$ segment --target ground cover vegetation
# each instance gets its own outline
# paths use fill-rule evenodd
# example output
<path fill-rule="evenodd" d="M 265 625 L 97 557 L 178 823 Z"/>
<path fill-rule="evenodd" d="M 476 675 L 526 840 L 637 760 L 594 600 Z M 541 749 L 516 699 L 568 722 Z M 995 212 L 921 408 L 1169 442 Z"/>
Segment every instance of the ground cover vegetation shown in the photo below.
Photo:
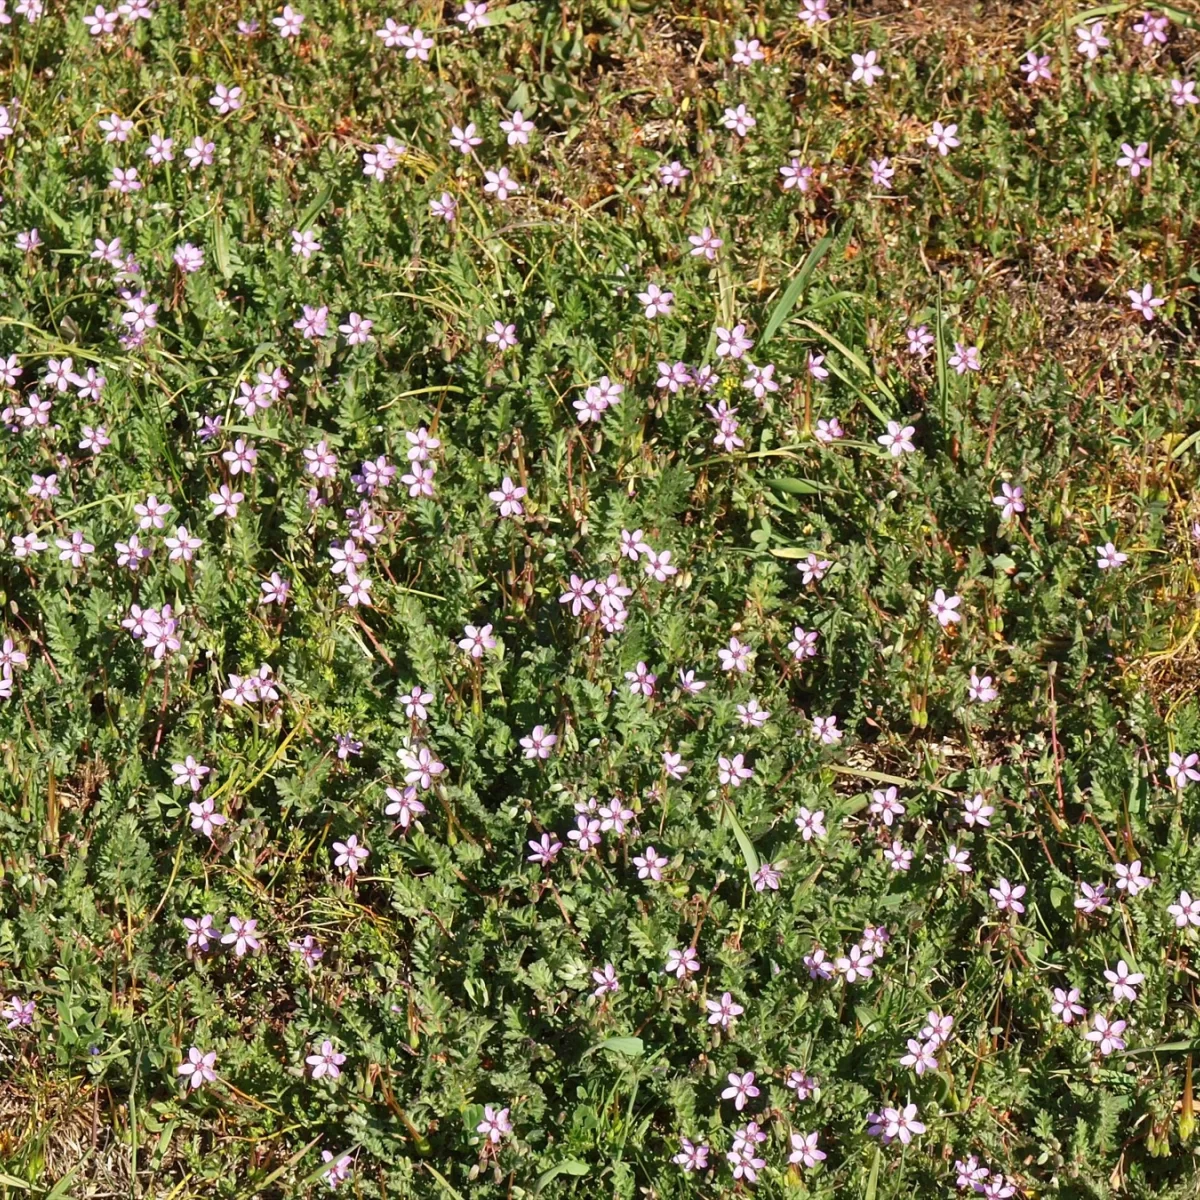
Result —
<path fill-rule="evenodd" d="M 25 0 L 0 8 L 0 487 L 0 990 L 0 1185 L 9 1196 L 697 1197 L 1194 1196 L 1197 944 L 1200 933 L 1200 630 L 1196 296 L 1200 22 L 1190 8 L 1122 4 L 765 2 L 266 6 L 133 0 L 113 8 Z"/>

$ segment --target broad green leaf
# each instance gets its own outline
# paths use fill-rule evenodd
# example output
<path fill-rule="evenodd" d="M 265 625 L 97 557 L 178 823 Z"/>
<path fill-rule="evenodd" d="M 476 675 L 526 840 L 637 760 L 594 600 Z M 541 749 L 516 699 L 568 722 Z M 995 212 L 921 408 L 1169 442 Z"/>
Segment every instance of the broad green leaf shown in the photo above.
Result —
<path fill-rule="evenodd" d="M 590 1170 L 589 1165 L 576 1159 L 565 1159 L 542 1173 L 537 1178 L 533 1187 L 533 1193 L 538 1196 L 545 1186 L 554 1179 L 563 1175 L 578 1177 L 586 1176 Z"/>
<path fill-rule="evenodd" d="M 763 480 L 765 486 L 777 491 L 792 495 L 812 495 L 821 493 L 825 490 L 823 485 L 806 479 L 790 477 Z"/>
<path fill-rule="evenodd" d="M 640 1057 L 644 1052 L 644 1044 L 642 1039 L 638 1037 L 611 1037 L 587 1049 L 581 1057 L 586 1058 L 601 1050 L 609 1050 L 630 1057 Z"/>

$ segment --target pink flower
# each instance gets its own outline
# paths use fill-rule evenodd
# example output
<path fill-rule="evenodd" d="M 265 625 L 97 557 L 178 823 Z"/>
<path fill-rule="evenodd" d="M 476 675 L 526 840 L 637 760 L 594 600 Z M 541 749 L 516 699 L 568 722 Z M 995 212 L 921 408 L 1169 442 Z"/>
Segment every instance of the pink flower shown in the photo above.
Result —
<path fill-rule="evenodd" d="M 669 951 L 663 973 L 675 975 L 678 980 L 686 979 L 687 974 L 699 971 L 700 965 L 696 950 L 689 946 L 680 951 L 675 949 Z"/>
<path fill-rule="evenodd" d="M 620 987 L 619 979 L 612 963 L 608 961 L 603 970 L 591 970 L 593 981 L 598 985 L 591 995 L 595 998 L 601 998 L 607 994 L 617 992 Z"/>
<path fill-rule="evenodd" d="M 590 595 L 595 589 L 597 580 L 591 579 L 585 580 L 572 573 L 567 589 L 559 598 L 560 604 L 570 606 L 572 615 L 578 617 L 585 611 L 594 611 L 595 604 Z"/>
<path fill-rule="evenodd" d="M 1141 973 L 1131 971 L 1124 959 L 1120 959 L 1117 964 L 1116 970 L 1105 969 L 1104 976 L 1110 986 L 1115 1003 L 1126 1000 L 1132 1003 L 1136 1002 L 1138 995 L 1136 987 L 1144 982 L 1145 976 Z"/>
<path fill-rule="evenodd" d="M 1001 509 L 1001 521 L 1009 521 L 1027 509 L 1023 499 L 1024 493 L 1023 488 L 1004 482 L 1001 486 L 1001 494 L 992 497 L 992 503 Z"/>
<path fill-rule="evenodd" d="M 837 728 L 837 715 L 813 716 L 812 721 L 812 735 L 824 745 L 834 745 L 841 741 L 844 735 L 843 731 Z"/>
<path fill-rule="evenodd" d="M 714 261 L 718 250 L 723 244 L 723 240 L 716 236 L 711 228 L 705 225 L 699 235 L 689 235 L 688 240 L 692 245 L 691 256 L 704 256 L 709 261 Z"/>
<path fill-rule="evenodd" d="M 779 168 L 779 172 L 783 179 L 782 187 L 785 191 L 793 189 L 803 193 L 809 190 L 814 172 L 813 168 L 802 164 L 798 158 L 793 157 L 788 164 Z"/>
<path fill-rule="evenodd" d="M 1143 170 L 1148 168 L 1153 164 L 1149 152 L 1149 143 L 1143 142 L 1134 146 L 1129 143 L 1121 143 L 1122 154 L 1116 161 L 1117 166 L 1127 168 L 1132 178 L 1138 178 Z"/>
<path fill-rule="evenodd" d="M 936 1071 L 938 1067 L 938 1061 L 936 1057 L 936 1050 L 939 1044 L 938 1040 L 932 1040 L 925 1042 L 910 1038 L 907 1042 L 908 1053 L 899 1059 L 900 1065 L 911 1067 L 918 1076 L 922 1075 L 927 1071 Z"/>
<path fill-rule="evenodd" d="M 647 319 L 653 319 L 658 315 L 667 316 L 671 315 L 674 293 L 662 290 L 656 283 L 649 283 L 644 292 L 638 293 L 637 298 L 644 307 L 644 314 Z"/>
<path fill-rule="evenodd" d="M 802 806 L 794 820 L 803 840 L 807 842 L 815 838 L 823 840 L 828 835 L 824 824 L 825 816 L 824 810 L 811 811 L 807 808 Z"/>
<path fill-rule="evenodd" d="M 464 635 L 457 643 L 458 647 L 468 654 L 473 659 L 481 659 L 484 653 L 496 647 L 497 640 L 493 635 L 493 627 L 490 623 L 480 627 L 470 625 L 464 626 Z"/>
<path fill-rule="evenodd" d="M 418 798 L 417 787 L 409 785 L 403 791 L 391 786 L 386 788 L 385 793 L 389 801 L 384 810 L 385 815 L 394 817 L 401 829 L 407 830 L 415 819 L 427 812 L 426 807 Z"/>
<path fill-rule="evenodd" d="M 829 444 L 844 437 L 844 431 L 837 417 L 828 419 L 819 419 L 813 432 L 817 441 L 823 444 Z"/>
<path fill-rule="evenodd" d="M 764 862 L 751 878 L 755 891 L 760 893 L 766 890 L 778 891 L 781 883 L 781 874 L 777 866 L 770 862 Z"/>
<path fill-rule="evenodd" d="M 884 447 L 892 457 L 898 457 L 906 453 L 911 453 L 915 451 L 915 445 L 912 440 L 916 428 L 911 425 L 902 426 L 898 421 L 888 421 L 886 432 L 877 438 L 877 442 Z"/>
<path fill-rule="evenodd" d="M 1173 78 L 1170 82 L 1171 102 L 1178 107 L 1200 103 L 1200 95 L 1197 95 L 1195 82 L 1190 80 L 1182 81 Z"/>
<path fill-rule="evenodd" d="M 1200 897 L 1193 898 L 1185 889 L 1179 893 L 1177 903 L 1169 905 L 1167 911 L 1173 918 L 1177 928 L 1183 929 L 1189 926 L 1200 928 Z"/>
<path fill-rule="evenodd" d="M 425 790 L 432 789 L 433 781 L 445 772 L 445 765 L 434 756 L 427 746 L 420 746 L 415 751 L 411 749 L 403 749 L 397 754 L 405 770 L 405 782 Z"/>
<path fill-rule="evenodd" d="M 334 1080 L 340 1076 L 340 1067 L 346 1060 L 346 1055 L 336 1051 L 331 1041 L 325 1039 L 322 1044 L 319 1052 L 307 1056 L 305 1062 L 313 1068 L 311 1074 L 314 1081 L 326 1076 Z"/>
<path fill-rule="evenodd" d="M 950 866 L 957 872 L 961 874 L 968 874 L 973 872 L 969 862 L 970 856 L 969 851 L 959 848 L 952 842 L 947 848 L 945 859 L 946 864 Z"/>
<path fill-rule="evenodd" d="M 935 617 L 942 628 L 962 621 L 962 614 L 957 611 L 962 602 L 962 597 L 955 594 L 947 596 L 943 588 L 938 588 L 928 606 L 931 614 Z"/>
<path fill-rule="evenodd" d="M 1142 875 L 1142 865 L 1140 860 L 1135 860 L 1128 865 L 1120 863 L 1114 865 L 1114 872 L 1117 876 L 1116 887 L 1121 891 L 1126 891 L 1131 899 L 1153 884 L 1154 879 Z"/>
<path fill-rule="evenodd" d="M 968 695 L 970 700 L 979 703 L 989 703 L 998 697 L 998 689 L 994 687 L 991 675 L 978 676 L 974 668 L 972 669 L 968 683 Z"/>
<path fill-rule="evenodd" d="M 485 192 L 494 196 L 497 200 L 502 201 L 506 200 L 510 194 L 518 194 L 521 190 L 520 185 L 510 177 L 508 168 L 502 166 L 496 171 L 484 170 L 486 182 L 484 188 Z"/>
<path fill-rule="evenodd" d="M 500 488 L 489 493 L 489 498 L 498 506 L 500 518 L 511 518 L 523 515 L 524 511 L 521 501 L 527 494 L 527 488 L 515 485 L 512 479 L 507 475 L 503 478 Z"/>
<path fill-rule="evenodd" d="M 1026 892 L 1025 885 L 1012 886 L 1008 880 L 1002 877 L 995 887 L 989 889 L 989 894 L 995 902 L 997 909 L 1002 912 L 1010 911 L 1017 915 L 1025 912 L 1025 906 L 1019 902 Z"/>
<path fill-rule="evenodd" d="M 202 832 L 207 838 L 213 839 L 215 829 L 227 823 L 227 818 L 220 813 L 215 811 L 215 803 L 211 797 L 207 797 L 202 801 L 192 801 L 189 805 L 189 811 L 191 815 L 191 829 Z"/>
<path fill-rule="evenodd" d="M 530 840 L 527 844 L 532 853 L 527 857 L 527 861 L 543 866 L 548 866 L 553 864 L 563 844 L 554 837 L 544 832 L 538 840 Z"/>
<path fill-rule="evenodd" d="M 707 1144 L 695 1144 L 686 1137 L 680 1137 L 681 1150 L 672 1157 L 672 1161 L 689 1172 L 707 1171 L 710 1148 Z"/>
<path fill-rule="evenodd" d="M 736 1003 L 729 992 L 724 992 L 719 1001 L 706 1000 L 705 1005 L 708 1012 L 707 1023 L 727 1030 L 734 1019 L 745 1012 L 744 1007 Z"/>
<path fill-rule="evenodd" d="M 673 161 L 669 163 L 660 165 L 659 170 L 660 182 L 665 187 L 673 189 L 679 188 L 690 174 L 690 170 L 677 161 Z"/>
<path fill-rule="evenodd" d="M 649 671 L 645 662 L 638 662 L 633 670 L 625 672 L 625 677 L 629 685 L 630 694 L 651 697 L 654 693 L 657 676 Z"/>
<path fill-rule="evenodd" d="M 732 57 L 732 64 L 743 67 L 750 67 L 754 62 L 764 61 L 765 55 L 758 39 L 734 39 L 735 51 Z"/>
<path fill-rule="evenodd" d="M 731 636 L 727 648 L 719 648 L 718 653 L 722 670 L 743 673 L 747 671 L 754 655 L 752 649 L 740 642 L 738 638 Z"/>
<path fill-rule="evenodd" d="M 348 875 L 355 875 L 369 855 L 368 847 L 359 843 L 356 835 L 351 835 L 345 842 L 335 841 L 332 846 L 335 853 L 334 865 L 345 869 Z"/>
<path fill-rule="evenodd" d="M 524 751 L 524 758 L 545 760 L 550 757 L 551 751 L 558 741 L 557 735 L 547 731 L 543 725 L 536 725 L 528 735 L 520 739 L 520 744 Z"/>
<path fill-rule="evenodd" d="M 468 32 L 474 32 L 489 25 L 490 21 L 487 15 L 488 3 L 484 0 L 464 0 L 462 10 L 456 15 L 456 20 L 463 24 Z"/>
<path fill-rule="evenodd" d="M 943 126 L 941 122 L 935 121 L 932 126 L 931 132 L 926 140 L 928 145 L 935 149 L 941 157 L 946 157 L 952 149 L 957 148 L 961 143 L 956 136 L 958 125 L 953 123 Z"/>
<path fill-rule="evenodd" d="M 1086 1008 L 1079 1003 L 1080 994 L 1079 989 L 1073 988 L 1066 990 L 1059 988 L 1054 988 L 1051 1011 L 1065 1025 L 1071 1025 L 1076 1019 L 1086 1015 Z"/>
<path fill-rule="evenodd" d="M 847 983 L 852 984 L 860 980 L 872 978 L 873 973 L 874 955 L 866 952 L 858 945 L 851 947 L 847 955 L 838 957 L 834 964 L 837 971 Z"/>
<path fill-rule="evenodd" d="M 1166 299 L 1154 296 L 1152 284 L 1146 282 L 1140 290 L 1130 289 L 1127 293 L 1130 299 L 1131 308 L 1142 316 L 1147 322 L 1155 319 L 1155 309 L 1165 305 Z"/>
<path fill-rule="evenodd" d="M 509 1108 L 505 1107 L 497 1110 L 491 1105 L 485 1105 L 483 1118 L 476 1128 L 476 1132 L 483 1134 L 492 1145 L 498 1144 L 507 1134 L 511 1133 L 513 1127 L 509 1117 Z"/>
<path fill-rule="evenodd" d="M 305 20 L 305 15 L 295 10 L 289 5 L 285 3 L 282 13 L 279 17 L 272 18 L 271 23 L 276 26 L 279 31 L 279 36 L 285 40 L 298 37 Z"/>
<path fill-rule="evenodd" d="M 831 560 L 824 560 L 814 553 L 810 553 L 805 560 L 797 564 L 797 570 L 802 574 L 802 582 L 806 585 L 821 581 L 826 573 L 832 565 Z"/>
<path fill-rule="evenodd" d="M 1026 84 L 1033 87 L 1040 81 L 1051 82 L 1053 77 L 1049 67 L 1050 59 L 1049 55 L 1039 55 L 1036 50 L 1031 49 L 1027 53 L 1024 60 L 1019 64 L 1020 69 L 1025 75 Z"/>
<path fill-rule="evenodd" d="M 1093 1017 L 1093 1028 L 1084 1035 L 1086 1040 L 1097 1044 L 1102 1056 L 1107 1057 L 1116 1051 L 1126 1049 L 1126 1044 L 1122 1036 L 1128 1024 L 1123 1020 L 1112 1021 L 1097 1012 Z"/>
<path fill-rule="evenodd" d="M 898 799 L 898 788 L 892 784 L 885 789 L 875 789 L 872 793 L 872 799 L 867 811 L 873 816 L 878 816 L 886 827 L 890 828 L 896 818 L 905 816 L 906 810 L 905 805 Z"/>
<path fill-rule="evenodd" d="M 743 754 L 739 753 L 730 757 L 718 756 L 718 780 L 724 786 L 739 788 L 745 780 L 752 778 L 754 773 L 752 769 L 745 766 Z"/>
<path fill-rule="evenodd" d="M 890 192 L 895 171 L 888 156 L 877 159 L 868 159 L 868 166 L 870 173 L 871 186 Z"/>
<path fill-rule="evenodd" d="M 1200 754 L 1190 753 L 1185 757 L 1176 752 L 1170 752 L 1166 773 L 1173 786 L 1180 789 L 1184 788 L 1191 782 L 1200 781 L 1200 770 L 1198 766 L 1200 762 Z"/>
<path fill-rule="evenodd" d="M 1078 52 L 1090 61 L 1095 61 L 1100 55 L 1103 50 L 1109 47 L 1110 42 L 1104 35 L 1104 22 L 1098 20 L 1085 24 L 1077 24 L 1074 29 L 1078 40 L 1077 45 Z"/>
<path fill-rule="evenodd" d="M 731 329 L 716 327 L 717 346 L 716 351 L 718 357 L 729 357 L 732 361 L 742 358 L 746 352 L 753 348 L 754 342 L 746 334 L 744 324 L 739 323 Z"/>
<path fill-rule="evenodd" d="M 755 127 L 757 122 L 754 116 L 748 112 L 744 104 L 740 104 L 735 108 L 726 108 L 720 121 L 726 129 L 740 137 L 745 137 L 751 128 Z"/>
<path fill-rule="evenodd" d="M 966 346 L 962 343 L 955 342 L 954 352 L 948 359 L 949 365 L 954 368 L 957 374 L 962 375 L 969 371 L 980 371 L 982 366 L 979 349 L 974 346 Z"/>
<path fill-rule="evenodd" d="M 1133 25 L 1133 31 L 1141 35 L 1143 46 L 1150 47 L 1156 43 L 1163 44 L 1167 43 L 1170 24 L 1169 20 L 1165 15 L 1144 11 L 1140 20 Z"/>
<path fill-rule="evenodd" d="M 873 87 L 876 79 L 884 77 L 884 70 L 877 64 L 878 56 L 876 50 L 869 50 L 864 54 L 852 53 L 851 57 L 854 68 L 851 77 L 851 82 L 861 82 L 867 88 Z"/>
<path fill-rule="evenodd" d="M 193 1045 L 189 1050 L 187 1057 L 177 1068 L 177 1074 L 187 1077 L 187 1085 L 194 1090 L 206 1083 L 216 1082 L 215 1064 L 216 1060 L 216 1051 L 203 1052 Z"/>
<path fill-rule="evenodd" d="M 232 915 L 229 919 L 229 929 L 221 938 L 221 943 L 225 945 L 232 945 L 237 957 L 243 957 L 246 953 L 259 950 L 261 944 L 256 935 L 257 919 L 242 919 Z"/>
<path fill-rule="evenodd" d="M 507 145 L 529 145 L 529 136 L 535 129 L 534 123 L 530 120 L 525 119 L 522 111 L 518 109 L 513 112 L 510 118 L 499 121 L 500 129 L 507 134 Z"/>
<path fill-rule="evenodd" d="M 353 1167 L 353 1162 L 349 1155 L 335 1156 L 330 1150 L 322 1150 L 322 1158 L 329 1168 L 322 1173 L 322 1177 L 327 1183 L 331 1190 L 335 1190 L 343 1183 L 349 1180 Z"/>
<path fill-rule="evenodd" d="M 755 1085 L 755 1074 L 752 1070 L 742 1074 L 731 1072 L 727 1076 L 729 1086 L 722 1091 L 721 1099 L 733 1099 L 735 1109 L 739 1112 L 743 1110 L 747 1102 L 760 1094 L 760 1090 Z"/>

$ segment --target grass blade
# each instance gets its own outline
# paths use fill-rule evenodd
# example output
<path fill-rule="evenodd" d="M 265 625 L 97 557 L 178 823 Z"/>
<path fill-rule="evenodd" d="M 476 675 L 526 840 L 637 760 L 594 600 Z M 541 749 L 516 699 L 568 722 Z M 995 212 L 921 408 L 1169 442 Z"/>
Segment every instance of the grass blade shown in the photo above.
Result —
<path fill-rule="evenodd" d="M 731 805 L 726 804 L 724 811 L 724 817 L 738 842 L 751 878 L 759 871 L 760 863 L 755 847 L 734 813 Z"/>
<path fill-rule="evenodd" d="M 882 1156 L 880 1147 L 876 1146 L 864 1196 L 864 1200 L 875 1200 L 877 1194 L 878 1180 Z"/>
<path fill-rule="evenodd" d="M 836 349 L 867 380 L 876 388 L 892 406 L 899 406 L 896 397 L 889 384 L 879 376 L 872 369 L 860 355 L 848 347 L 827 330 L 806 318 L 800 318 L 799 323 L 807 327 Z"/>
<path fill-rule="evenodd" d="M 812 249 L 782 296 L 775 305 L 767 322 L 759 343 L 763 345 L 769 342 L 790 314 L 804 289 L 813 271 L 831 247 L 836 236 L 836 232 L 831 230 Z"/>
<path fill-rule="evenodd" d="M 302 213 L 298 221 L 296 228 L 303 232 L 315 219 L 325 208 L 332 196 L 333 187 L 331 183 L 326 183 Z"/>

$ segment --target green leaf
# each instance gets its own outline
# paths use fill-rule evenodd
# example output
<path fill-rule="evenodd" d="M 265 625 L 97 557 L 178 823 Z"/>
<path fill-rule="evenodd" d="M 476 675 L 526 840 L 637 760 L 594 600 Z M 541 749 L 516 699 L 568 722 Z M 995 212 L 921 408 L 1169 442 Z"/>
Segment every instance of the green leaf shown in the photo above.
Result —
<path fill-rule="evenodd" d="M 878 1180 L 882 1157 L 881 1148 L 876 1145 L 871 1168 L 863 1200 L 875 1200 L 878 1186 Z"/>
<path fill-rule="evenodd" d="M 640 1057 L 644 1052 L 644 1044 L 642 1039 L 638 1037 L 611 1037 L 591 1047 L 584 1052 L 581 1058 L 586 1058 L 601 1050 L 608 1050 L 631 1057 Z"/>
<path fill-rule="evenodd" d="M 227 281 L 231 279 L 233 274 L 233 268 L 231 260 L 227 232 L 221 212 L 215 212 L 213 216 L 213 227 L 212 240 L 215 262 L 223 278 Z"/>
<path fill-rule="evenodd" d="M 534 1184 L 533 1191 L 535 1195 L 540 1194 L 546 1184 L 561 1175 L 569 1175 L 575 1177 L 581 1177 L 589 1174 L 590 1168 L 587 1164 L 575 1159 L 565 1159 L 539 1175 Z"/>
<path fill-rule="evenodd" d="M 731 806 L 727 804 L 724 809 L 724 819 L 733 831 L 735 837 L 738 842 L 750 876 L 753 877 L 759 869 L 760 861 L 753 844 L 735 815 Z"/>
<path fill-rule="evenodd" d="M 333 185 L 327 182 L 321 189 L 299 217 L 296 228 L 301 231 L 305 230 L 325 208 L 332 196 Z"/>
<path fill-rule="evenodd" d="M 1171 450 L 1170 455 L 1171 460 L 1175 460 L 1179 458 L 1200 440 L 1200 430 L 1197 430 L 1185 438 Z"/>
<path fill-rule="evenodd" d="M 1121 1053 L 1127 1056 L 1142 1054 L 1176 1052 L 1194 1052 L 1200 1050 L 1200 1042 L 1180 1040 L 1178 1041 L 1166 1042 L 1151 1046 L 1125 1050 Z"/>
<path fill-rule="evenodd" d="M 767 322 L 759 345 L 766 345 L 788 317 L 804 289 L 814 269 L 825 255 L 835 240 L 836 232 L 832 230 L 813 247 L 784 293 L 776 303 Z"/>
<path fill-rule="evenodd" d="M 944 429 L 948 420 L 949 388 L 940 278 L 936 303 L 936 372 L 941 421 Z"/>
<path fill-rule="evenodd" d="M 465 1200 L 462 1196 L 437 1169 L 427 1162 L 423 1164 L 451 1200 Z"/>
<path fill-rule="evenodd" d="M 823 485 L 806 479 L 791 477 L 768 479 L 763 481 L 766 486 L 775 490 L 791 495 L 812 495 L 822 493 L 825 489 Z"/>

